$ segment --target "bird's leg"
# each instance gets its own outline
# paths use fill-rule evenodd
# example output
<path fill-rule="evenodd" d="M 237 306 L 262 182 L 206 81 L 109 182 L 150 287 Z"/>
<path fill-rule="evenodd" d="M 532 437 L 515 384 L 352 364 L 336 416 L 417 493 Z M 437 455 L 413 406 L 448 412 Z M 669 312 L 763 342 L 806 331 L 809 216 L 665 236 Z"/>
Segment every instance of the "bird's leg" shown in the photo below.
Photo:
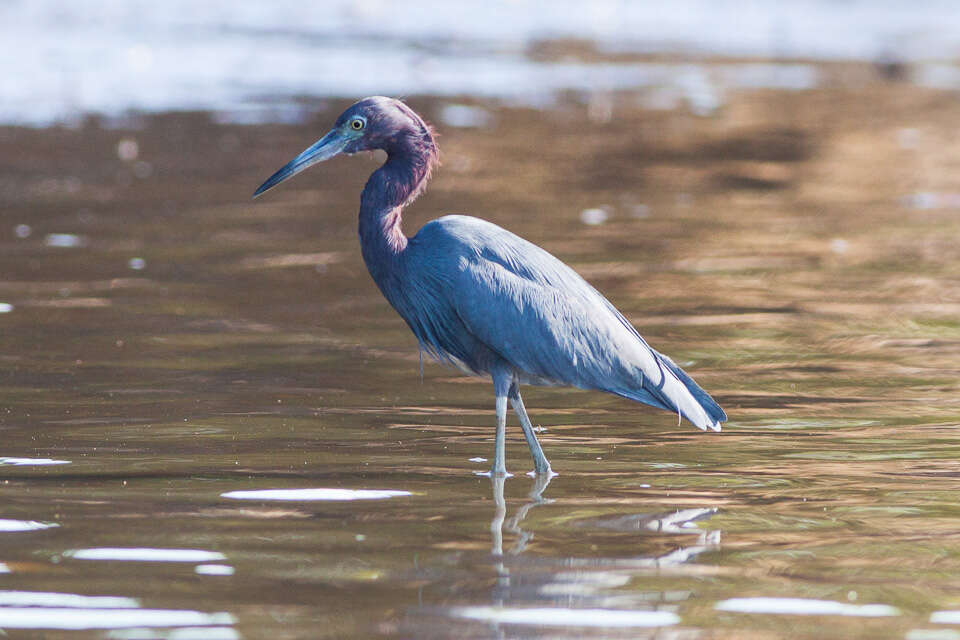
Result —
<path fill-rule="evenodd" d="M 507 472 L 505 466 L 505 441 L 506 419 L 506 410 L 507 400 L 506 396 L 498 393 L 496 400 L 497 428 L 496 429 L 494 462 L 491 471 L 491 476 L 506 476 Z"/>
<path fill-rule="evenodd" d="M 508 476 L 505 465 L 505 439 L 507 404 L 507 396 L 513 381 L 513 373 L 504 367 L 497 367 L 492 372 L 496 401 L 497 431 L 496 429 L 494 462 L 491 471 L 491 476 Z"/>
<path fill-rule="evenodd" d="M 534 461 L 535 469 L 536 474 L 552 474 L 550 465 L 542 450 L 535 433 L 522 401 L 516 381 L 514 381 L 510 388 L 508 395 L 512 406 L 520 421 L 529 449 Z"/>

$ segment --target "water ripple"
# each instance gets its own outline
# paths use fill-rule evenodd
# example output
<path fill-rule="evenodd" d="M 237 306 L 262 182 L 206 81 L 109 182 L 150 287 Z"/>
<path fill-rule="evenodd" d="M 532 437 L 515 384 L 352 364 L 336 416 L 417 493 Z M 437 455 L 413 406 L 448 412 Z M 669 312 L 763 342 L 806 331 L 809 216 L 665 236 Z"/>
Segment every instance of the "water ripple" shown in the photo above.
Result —
<path fill-rule="evenodd" d="M 761 597 L 732 598 L 719 602 L 715 606 L 716 610 L 733 612 L 748 613 L 798 615 L 834 615 L 858 617 L 883 617 L 900 615 L 899 610 L 889 605 L 877 604 L 855 605 L 832 601 L 797 598 Z"/>
<path fill-rule="evenodd" d="M 204 550 L 188 549 L 121 548 L 86 548 L 66 551 L 63 555 L 75 559 L 153 562 L 204 562 L 227 559 L 222 553 Z"/>
<path fill-rule="evenodd" d="M 244 490 L 232 491 L 221 494 L 223 498 L 243 500 L 310 501 L 342 501 L 387 499 L 392 497 L 412 495 L 411 492 L 396 490 L 378 490 L 323 488 L 314 488 L 310 489 L 284 489 Z"/>
<path fill-rule="evenodd" d="M 96 629 L 111 629 L 133 627 L 172 627 L 234 624 L 235 620 L 231 614 L 223 612 L 207 613 L 189 610 L 139 609 L 93 609 L 30 607 L 0 607 L 0 627 L 20 629 L 54 629 L 73 630 Z"/>
<path fill-rule="evenodd" d="M 504 624 L 552 626 L 603 627 L 649 627 L 674 625 L 680 622 L 680 618 L 674 613 L 665 611 L 639 611 L 596 609 L 572 609 L 548 607 L 536 608 L 507 608 L 482 606 L 453 608 L 447 613 L 452 617 L 483 621 L 496 624 Z"/>
<path fill-rule="evenodd" d="M 59 524 L 34 521 L 27 521 L 8 519 L 0 519 L 0 532 L 18 532 L 40 530 L 59 527 Z"/>
<path fill-rule="evenodd" d="M 11 591 L 0 591 L 0 607 L 49 607 L 62 608 L 113 609 L 136 608 L 140 606 L 136 599 L 127 597 L 103 596 L 90 596 L 68 593 L 46 592 Z"/>
<path fill-rule="evenodd" d="M 21 466 L 42 466 L 53 465 L 70 464 L 70 461 L 50 459 L 46 458 L 27 458 L 5 457 L 0 457 L 0 465 Z"/>

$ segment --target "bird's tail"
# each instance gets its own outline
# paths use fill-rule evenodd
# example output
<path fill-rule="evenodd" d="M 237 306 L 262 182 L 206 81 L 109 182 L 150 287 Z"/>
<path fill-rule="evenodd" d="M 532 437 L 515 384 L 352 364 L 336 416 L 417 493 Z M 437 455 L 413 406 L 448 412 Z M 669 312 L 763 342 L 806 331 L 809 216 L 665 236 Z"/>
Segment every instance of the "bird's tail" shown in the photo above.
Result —
<path fill-rule="evenodd" d="M 662 379 L 658 384 L 649 379 L 643 380 L 640 388 L 613 391 L 619 395 L 663 409 L 680 415 L 702 430 L 721 431 L 721 423 L 728 419 L 722 408 L 687 374 L 669 358 L 651 349 L 660 363 L 664 367 Z"/>
<path fill-rule="evenodd" d="M 708 429 L 719 432 L 721 428 L 721 423 L 727 420 L 725 412 L 713 398 L 705 391 L 687 374 L 668 357 L 661 354 L 657 355 L 684 386 L 700 410 L 689 413 L 683 410 L 685 403 L 677 403 L 680 411 L 697 427 L 704 430 Z M 697 415 L 700 419 L 695 419 L 693 415 Z M 702 410 L 703 416 L 699 416 Z"/>

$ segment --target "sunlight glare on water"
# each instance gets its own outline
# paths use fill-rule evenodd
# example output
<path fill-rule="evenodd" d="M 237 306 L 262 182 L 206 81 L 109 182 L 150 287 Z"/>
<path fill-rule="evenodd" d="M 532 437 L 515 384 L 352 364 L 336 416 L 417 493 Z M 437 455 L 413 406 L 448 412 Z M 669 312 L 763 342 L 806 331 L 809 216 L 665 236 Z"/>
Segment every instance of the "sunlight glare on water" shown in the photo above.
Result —
<path fill-rule="evenodd" d="M 106 609 L 139 608 L 140 604 L 136 599 L 123 597 L 103 596 L 86 596 L 77 594 L 65 593 L 14 591 L 0 591 L 0 607 L 27 607 L 31 606 L 40 607 L 81 608 L 93 609 L 102 608 Z"/>
<path fill-rule="evenodd" d="M 449 612 L 450 616 L 510 625 L 593 627 L 615 628 L 620 627 L 655 627 L 675 625 L 681 621 L 675 613 L 663 611 L 625 611 L 590 609 L 536 608 L 529 609 L 481 607 L 454 608 Z"/>
<path fill-rule="evenodd" d="M 201 565 L 197 565 L 194 570 L 199 575 L 227 576 L 232 575 L 235 573 L 234 567 L 228 565 L 214 564 L 205 564 Z"/>
<path fill-rule="evenodd" d="M 49 523 L 33 521 L 28 521 L 5 519 L 0 519 L 0 532 L 12 532 L 33 531 L 54 528 L 60 525 L 56 523 Z"/>
<path fill-rule="evenodd" d="M 105 636 L 113 640 L 238 640 L 242 637 L 236 629 L 229 627 L 213 627 L 209 626 L 197 627 L 191 627 L 187 626 L 168 630 L 144 628 L 137 627 L 110 631 Z"/>
<path fill-rule="evenodd" d="M 205 562 L 217 560 L 224 560 L 226 557 L 222 553 L 193 549 L 162 549 L 140 548 L 90 548 L 65 551 L 63 555 L 70 558 L 86 560 L 128 561 L 143 562 Z"/>
<path fill-rule="evenodd" d="M 310 489 L 274 489 L 252 490 L 240 490 L 223 493 L 221 497 L 238 500 L 316 501 L 380 500 L 400 496 L 407 496 L 412 495 L 409 491 L 386 490 L 317 488 Z"/>
<path fill-rule="evenodd" d="M 53 465 L 70 464 L 70 461 L 45 458 L 30 458 L 8 457 L 0 457 L 0 465 L 27 466 L 42 466 Z"/>
<path fill-rule="evenodd" d="M 233 624 L 234 618 L 226 613 L 206 613 L 188 610 L 126 609 L 96 609 L 40 607 L 0 607 L 0 626 L 12 629 L 57 629 L 68 630 L 111 629 L 133 627 L 167 627 Z"/>
<path fill-rule="evenodd" d="M 754 597 L 752 598 L 736 598 L 718 602 L 715 607 L 718 611 L 725 611 L 746 613 L 794 615 L 834 615 L 858 617 L 877 617 L 896 616 L 901 613 L 895 608 L 887 605 L 872 604 L 862 605 L 820 600 L 792 598 Z"/>

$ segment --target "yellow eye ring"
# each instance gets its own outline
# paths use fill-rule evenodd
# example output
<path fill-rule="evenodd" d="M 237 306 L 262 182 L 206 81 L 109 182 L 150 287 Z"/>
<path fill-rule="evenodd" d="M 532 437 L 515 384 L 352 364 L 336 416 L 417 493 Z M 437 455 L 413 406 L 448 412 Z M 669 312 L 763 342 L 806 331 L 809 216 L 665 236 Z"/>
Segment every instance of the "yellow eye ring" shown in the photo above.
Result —
<path fill-rule="evenodd" d="M 350 125 L 351 128 L 358 131 L 363 129 L 365 125 L 364 121 L 358 118 L 351 120 Z"/>

